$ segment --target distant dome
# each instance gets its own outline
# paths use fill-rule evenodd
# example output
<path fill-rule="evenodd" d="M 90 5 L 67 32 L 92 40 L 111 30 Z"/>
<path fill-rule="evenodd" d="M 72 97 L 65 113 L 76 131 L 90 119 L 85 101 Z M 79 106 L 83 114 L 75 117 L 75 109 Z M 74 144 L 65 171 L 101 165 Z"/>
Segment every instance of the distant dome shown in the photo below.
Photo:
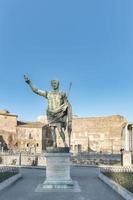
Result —
<path fill-rule="evenodd" d="M 42 115 L 43 116 L 38 116 L 37 118 L 37 122 L 45 123 L 46 125 L 47 121 L 47 117 Z"/>

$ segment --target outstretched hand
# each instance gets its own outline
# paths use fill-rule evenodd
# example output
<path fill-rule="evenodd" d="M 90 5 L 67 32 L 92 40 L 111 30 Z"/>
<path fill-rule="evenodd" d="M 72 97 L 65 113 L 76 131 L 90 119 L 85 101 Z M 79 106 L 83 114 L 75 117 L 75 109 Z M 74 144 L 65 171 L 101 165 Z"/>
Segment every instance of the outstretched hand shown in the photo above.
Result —
<path fill-rule="evenodd" d="M 31 80 L 27 77 L 29 76 L 24 75 L 25 82 L 28 84 L 30 84 Z"/>

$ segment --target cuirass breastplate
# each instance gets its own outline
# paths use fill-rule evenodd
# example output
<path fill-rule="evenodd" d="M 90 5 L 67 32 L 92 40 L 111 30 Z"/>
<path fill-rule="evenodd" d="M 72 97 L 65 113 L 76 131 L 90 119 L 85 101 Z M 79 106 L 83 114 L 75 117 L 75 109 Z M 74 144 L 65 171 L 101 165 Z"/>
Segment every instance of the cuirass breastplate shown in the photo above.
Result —
<path fill-rule="evenodd" d="M 47 96 L 48 100 L 48 109 L 51 110 L 57 109 L 61 106 L 63 102 L 63 98 L 62 94 L 58 92 L 59 93 L 50 92 L 50 94 L 49 92 Z"/>

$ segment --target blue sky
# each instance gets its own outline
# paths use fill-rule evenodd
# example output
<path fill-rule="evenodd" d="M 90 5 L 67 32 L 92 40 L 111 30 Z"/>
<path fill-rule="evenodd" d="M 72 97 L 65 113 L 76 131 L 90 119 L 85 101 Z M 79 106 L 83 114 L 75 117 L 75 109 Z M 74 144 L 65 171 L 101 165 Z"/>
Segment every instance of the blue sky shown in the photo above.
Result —
<path fill-rule="evenodd" d="M 127 0 L 64 0 L 0 0 L 0 109 L 7 109 L 13 113 L 18 114 L 20 120 L 34 120 L 40 115 L 44 115 L 47 107 L 47 101 L 41 97 L 33 94 L 23 80 L 23 75 L 27 73 L 36 86 L 41 89 L 50 90 L 50 80 L 56 78 L 60 80 L 60 89 L 67 92 L 69 86 L 69 82 L 72 81 L 72 87 L 69 99 L 73 108 L 73 113 L 79 116 L 105 116 L 117 114 L 125 116 L 129 121 L 133 121 L 133 28 L 133 0 Z"/>

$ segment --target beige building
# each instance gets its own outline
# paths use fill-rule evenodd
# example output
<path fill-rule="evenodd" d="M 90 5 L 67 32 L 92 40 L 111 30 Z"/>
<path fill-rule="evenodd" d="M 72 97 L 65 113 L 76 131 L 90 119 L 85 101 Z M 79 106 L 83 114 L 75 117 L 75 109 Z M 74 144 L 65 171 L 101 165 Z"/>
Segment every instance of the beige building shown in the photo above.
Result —
<path fill-rule="evenodd" d="M 0 113 L 0 147 L 2 150 L 2 147 L 6 149 L 6 147 L 9 149 L 13 149 L 23 151 L 40 153 L 47 148 L 46 147 L 46 146 L 51 145 L 51 140 L 49 128 L 46 124 L 39 122 L 23 122 L 17 121 L 17 115 L 14 115 L 5 110 L 1 110 Z"/>
<path fill-rule="evenodd" d="M 118 153 L 122 147 L 122 133 L 123 127 L 127 124 L 127 120 L 123 116 L 117 115 L 102 117 L 87 117 L 85 118 L 73 117 L 73 129 L 71 137 L 71 151 L 88 151 L 103 152 Z M 21 122 L 17 121 L 17 115 L 12 114 L 7 111 L 2 110 L 0 113 L 0 147 L 6 142 L 8 149 L 18 149 L 22 151 L 34 152 L 39 153 L 46 149 L 46 146 L 52 145 L 50 130 L 47 124 L 46 118 L 39 117 L 37 122 Z M 61 139 L 58 134 L 58 145 L 62 145 Z M 66 139 L 68 139 L 67 134 L 66 135 Z"/>
<path fill-rule="evenodd" d="M 122 116 L 118 115 L 112 115 L 114 116 L 101 117 L 97 117 L 79 118 L 73 118 L 73 130 L 71 138 L 71 146 L 72 150 L 85 151 L 105 152 L 112 153 L 119 153 L 121 148 L 122 148 L 122 132 L 123 126 L 127 123 L 126 119 Z"/>
<path fill-rule="evenodd" d="M 49 140 L 50 136 L 47 134 L 49 134 L 48 130 L 46 133 L 47 127 L 45 124 L 38 122 L 26 123 L 18 122 L 17 131 L 17 148 L 21 150 L 21 151 L 25 151 L 39 153 L 43 151 L 41 150 L 45 150 L 47 145 L 49 145 Z"/>
<path fill-rule="evenodd" d="M 17 148 L 21 150 L 22 151 L 36 152 L 38 153 L 42 151 L 45 147 L 43 142 L 43 138 L 45 134 L 44 127 L 45 127 L 44 124 L 38 122 L 32 123 L 22 123 L 18 122 L 17 131 L 16 133 L 17 137 Z"/>
<path fill-rule="evenodd" d="M 17 120 L 17 115 L 14 115 L 10 113 L 6 110 L 0 110 L 0 147 L 3 146 L 6 148 L 7 145 L 8 147 L 9 148 L 13 148 L 15 146 L 16 140 L 16 136 Z"/>

